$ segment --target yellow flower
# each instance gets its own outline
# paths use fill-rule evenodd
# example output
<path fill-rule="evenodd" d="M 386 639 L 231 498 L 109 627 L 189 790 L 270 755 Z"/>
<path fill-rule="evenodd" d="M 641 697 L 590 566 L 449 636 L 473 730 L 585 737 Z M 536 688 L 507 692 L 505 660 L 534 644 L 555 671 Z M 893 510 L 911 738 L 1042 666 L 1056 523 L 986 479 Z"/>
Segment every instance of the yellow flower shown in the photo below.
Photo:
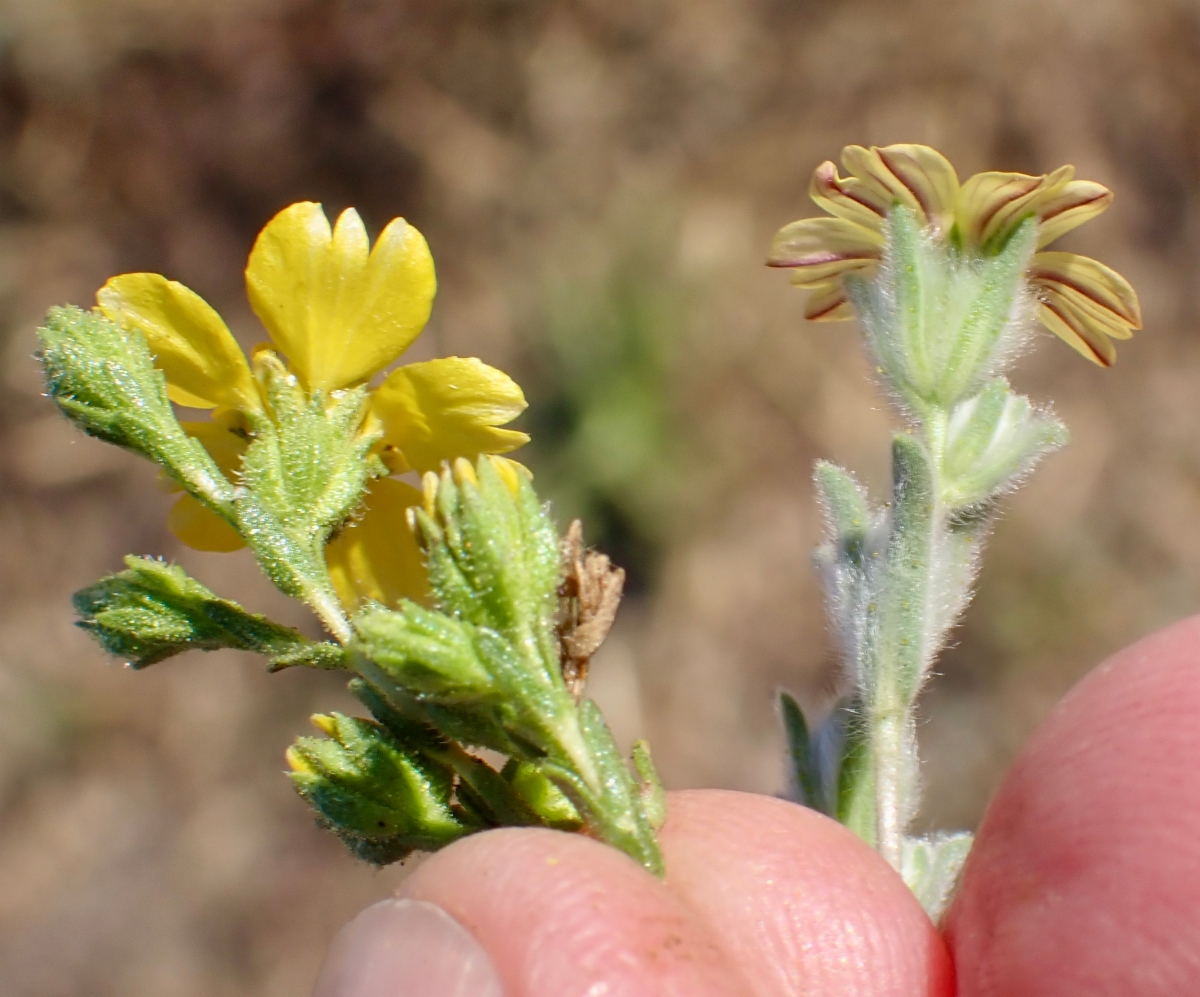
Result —
<path fill-rule="evenodd" d="M 247 294 L 274 347 L 309 391 L 328 393 L 365 383 L 402 356 L 428 321 L 436 286 L 433 261 L 423 236 L 401 218 L 389 222 L 372 248 L 357 211 L 344 210 L 332 230 L 320 204 L 301 202 L 284 209 L 266 225 L 252 248 L 246 271 Z M 229 478 L 235 481 L 251 435 L 244 413 L 261 411 L 264 403 L 247 359 L 221 317 L 193 291 L 158 274 L 136 273 L 113 277 L 97 294 L 98 306 L 109 319 L 141 330 L 165 375 L 171 400 L 184 406 L 213 409 L 210 422 L 184 422 L 185 430 L 200 440 Z M 526 434 L 502 428 L 526 408 L 522 391 L 507 375 L 473 358 L 450 357 L 398 367 L 373 392 L 367 421 L 383 429 L 382 458 L 392 472 L 433 470 L 444 460 L 508 452 L 526 443 Z M 339 596 L 350 606 L 371 598 L 390 604 L 402 597 L 425 598 L 427 587 L 419 552 L 405 520 L 405 508 L 421 503 L 421 493 L 406 482 L 386 477 L 371 482 L 364 497 L 362 514 L 329 542 L 325 556 Z M 168 525 L 189 546 L 208 551 L 232 551 L 244 544 L 234 529 L 185 494 L 170 511 Z"/>
<path fill-rule="evenodd" d="M 938 152 L 921 144 L 866 148 L 852 145 L 843 149 L 841 162 L 850 175 L 842 178 L 833 162 L 825 162 L 813 172 L 810 198 L 831 217 L 805 218 L 785 226 L 775 237 L 768 265 L 795 269 L 793 284 L 810 290 L 805 316 L 815 321 L 837 321 L 854 317 L 841 278 L 850 273 L 870 274 L 880 263 L 884 250 L 887 213 L 898 203 L 913 211 L 934 236 L 961 254 L 981 256 L 997 252 L 1025 218 L 1037 218 L 1038 250 L 1108 208 L 1113 193 L 1098 183 L 1074 179 L 1074 168 L 1066 165 L 1045 176 L 995 172 L 976 174 L 961 185 L 951 164 Z M 1038 251 L 1032 258 L 1026 275 L 1039 301 L 1038 318 L 1047 328 L 1089 359 L 1106 367 L 1115 361 L 1114 339 L 1127 339 L 1142 325 L 1137 295 L 1125 279 L 1098 261 L 1071 253 Z"/>

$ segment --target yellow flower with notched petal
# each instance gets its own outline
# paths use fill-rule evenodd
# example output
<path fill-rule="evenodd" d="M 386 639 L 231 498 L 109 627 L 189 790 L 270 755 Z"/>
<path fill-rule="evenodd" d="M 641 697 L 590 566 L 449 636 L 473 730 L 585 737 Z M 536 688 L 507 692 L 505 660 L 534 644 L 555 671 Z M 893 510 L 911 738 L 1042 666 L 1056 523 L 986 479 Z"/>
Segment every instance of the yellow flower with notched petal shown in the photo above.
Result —
<path fill-rule="evenodd" d="M 976 174 L 960 185 L 952 165 L 938 152 L 921 144 L 866 148 L 852 145 L 842 150 L 842 164 L 850 175 L 842 178 L 833 162 L 824 162 L 814 171 L 809 192 L 814 202 L 831 216 L 799 220 L 784 227 L 776 236 L 767 264 L 794 269 L 793 284 L 811 290 L 804 314 L 813 321 L 838 321 L 854 317 L 841 279 L 850 273 L 870 274 L 882 261 L 887 213 L 898 203 L 913 211 L 934 237 L 966 256 L 995 254 L 1026 218 L 1037 218 L 1038 250 L 1107 209 L 1113 193 L 1098 183 L 1074 179 L 1074 168 L 1066 165 L 1044 176 L 997 172 Z M 1113 340 L 1129 338 L 1142 325 L 1137 295 L 1125 279 L 1100 262 L 1071 253 L 1038 251 L 1033 256 L 1026 275 L 1039 301 L 1038 317 L 1046 327 L 1086 357 L 1106 367 L 1116 359 Z"/>
<path fill-rule="evenodd" d="M 422 234 L 402 219 L 392 220 L 372 247 L 357 211 L 346 209 L 331 229 L 321 205 L 305 201 L 284 209 L 266 225 L 252 248 L 246 271 L 247 294 L 273 345 L 308 390 L 327 393 L 364 383 L 397 360 L 419 335 L 429 317 L 436 286 L 433 260 Z M 169 396 L 180 405 L 213 409 L 211 421 L 183 423 L 185 430 L 200 440 L 229 478 L 235 481 L 251 437 L 245 413 L 263 411 L 264 403 L 247 359 L 221 317 L 193 291 L 158 274 L 136 273 L 113 277 L 97 294 L 99 308 L 110 319 L 141 331 L 167 380 Z M 367 420 L 383 429 L 382 457 L 392 472 L 432 470 L 444 460 L 512 451 L 529 440 L 524 433 L 502 428 L 527 406 L 521 390 L 507 375 L 473 358 L 450 357 L 398 367 L 373 392 Z M 424 599 L 428 588 L 416 543 L 406 523 L 405 509 L 421 503 L 421 493 L 404 482 L 384 477 L 368 484 L 360 516 L 330 541 L 325 555 L 338 595 L 350 606 L 371 598 L 389 604 L 403 597 Z M 167 524 L 182 541 L 200 550 L 231 551 L 244 545 L 237 532 L 187 494 L 172 509 Z"/>

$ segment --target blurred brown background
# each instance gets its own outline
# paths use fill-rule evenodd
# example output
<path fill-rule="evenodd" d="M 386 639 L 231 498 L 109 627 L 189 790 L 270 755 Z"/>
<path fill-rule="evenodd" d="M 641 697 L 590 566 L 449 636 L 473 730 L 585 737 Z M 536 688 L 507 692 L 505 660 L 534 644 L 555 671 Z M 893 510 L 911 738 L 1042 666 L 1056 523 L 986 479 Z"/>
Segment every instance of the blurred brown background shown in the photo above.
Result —
<path fill-rule="evenodd" d="M 299 624 L 305 616 L 269 590 L 245 556 L 184 551 L 163 528 L 167 503 L 148 466 L 76 434 L 40 396 L 32 331 L 49 304 L 85 303 L 110 274 L 148 268 L 185 282 L 217 306 L 247 344 L 261 337 L 242 294 L 241 268 L 254 235 L 272 213 L 298 198 L 359 207 L 373 231 L 402 213 L 426 233 L 440 267 L 435 319 L 413 355 L 476 354 L 516 375 L 534 406 L 522 421 L 537 440 L 524 454 L 562 515 L 584 512 L 591 536 L 631 569 L 634 593 L 595 668 L 594 690 L 623 740 L 649 735 L 668 784 L 781 792 L 784 782 L 772 690 L 784 683 L 815 704 L 831 659 L 808 555 L 819 535 L 808 476 L 815 457 L 841 460 L 882 492 L 890 415 L 873 388 L 851 326 L 805 326 L 800 295 L 761 263 L 775 228 L 813 209 L 804 196 L 810 169 L 849 142 L 927 141 L 946 152 L 964 175 L 985 168 L 1042 172 L 1068 161 L 1119 193 L 1112 211 L 1062 244 L 1113 264 L 1141 291 L 1147 326 L 1106 373 L 1047 337 L 1015 375 L 1036 400 L 1052 399 L 1075 436 L 1006 507 L 989 549 L 979 594 L 927 700 L 928 826 L 971 827 L 1022 738 L 1069 685 L 1112 649 L 1200 605 L 1200 340 L 1196 337 L 1200 200 L 1200 6 L 1180 0 L 479 0 L 4 0 L 0 5 L 0 521 L 0 995 L 288 995 L 308 993 L 325 944 L 342 921 L 391 890 L 403 871 L 364 868 L 317 828 L 280 773 L 283 750 L 313 710 L 348 706 L 330 675 L 265 675 L 256 661 L 199 654 L 135 675 L 104 659 L 72 624 L 68 595 L 136 552 L 173 556 L 220 592 Z"/>

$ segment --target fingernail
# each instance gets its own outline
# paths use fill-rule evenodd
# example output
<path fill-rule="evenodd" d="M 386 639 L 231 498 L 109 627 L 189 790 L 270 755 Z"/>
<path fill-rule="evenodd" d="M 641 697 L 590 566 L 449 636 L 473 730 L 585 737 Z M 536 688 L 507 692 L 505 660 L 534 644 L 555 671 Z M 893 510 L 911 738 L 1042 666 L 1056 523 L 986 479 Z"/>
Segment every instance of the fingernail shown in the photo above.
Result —
<path fill-rule="evenodd" d="M 469 932 L 442 909 L 431 903 L 406 900 L 384 900 L 363 911 L 340 931 L 330 949 L 314 992 L 314 997 L 503 997 L 503 990 L 490 957 Z"/>

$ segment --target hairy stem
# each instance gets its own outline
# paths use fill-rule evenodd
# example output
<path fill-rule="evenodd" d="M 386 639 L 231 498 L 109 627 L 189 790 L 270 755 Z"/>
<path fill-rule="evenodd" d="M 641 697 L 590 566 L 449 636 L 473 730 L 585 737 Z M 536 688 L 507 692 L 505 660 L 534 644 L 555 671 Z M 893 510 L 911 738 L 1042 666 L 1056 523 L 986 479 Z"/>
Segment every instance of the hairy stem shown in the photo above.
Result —
<path fill-rule="evenodd" d="M 941 496 L 940 470 L 944 417 L 934 417 L 922 424 L 924 441 L 903 433 L 895 438 L 893 447 L 894 485 L 891 529 L 882 573 L 873 606 L 872 639 L 868 643 L 865 696 L 867 733 L 874 787 L 876 848 L 891 864 L 900 870 L 904 832 L 916 808 L 918 788 L 914 712 L 916 698 L 941 640 L 937 605 L 947 594 L 940 591 L 938 573 L 940 540 L 947 527 Z"/>
<path fill-rule="evenodd" d="M 875 790 L 876 846 L 881 855 L 898 871 L 901 866 L 902 854 L 902 839 L 906 823 L 902 817 L 902 794 L 905 740 L 906 711 L 899 709 L 874 713 L 870 720 Z"/>
<path fill-rule="evenodd" d="M 353 631 L 339 601 L 330 592 L 315 586 L 305 595 L 305 600 L 329 632 L 340 644 L 345 645 L 352 639 Z"/>

